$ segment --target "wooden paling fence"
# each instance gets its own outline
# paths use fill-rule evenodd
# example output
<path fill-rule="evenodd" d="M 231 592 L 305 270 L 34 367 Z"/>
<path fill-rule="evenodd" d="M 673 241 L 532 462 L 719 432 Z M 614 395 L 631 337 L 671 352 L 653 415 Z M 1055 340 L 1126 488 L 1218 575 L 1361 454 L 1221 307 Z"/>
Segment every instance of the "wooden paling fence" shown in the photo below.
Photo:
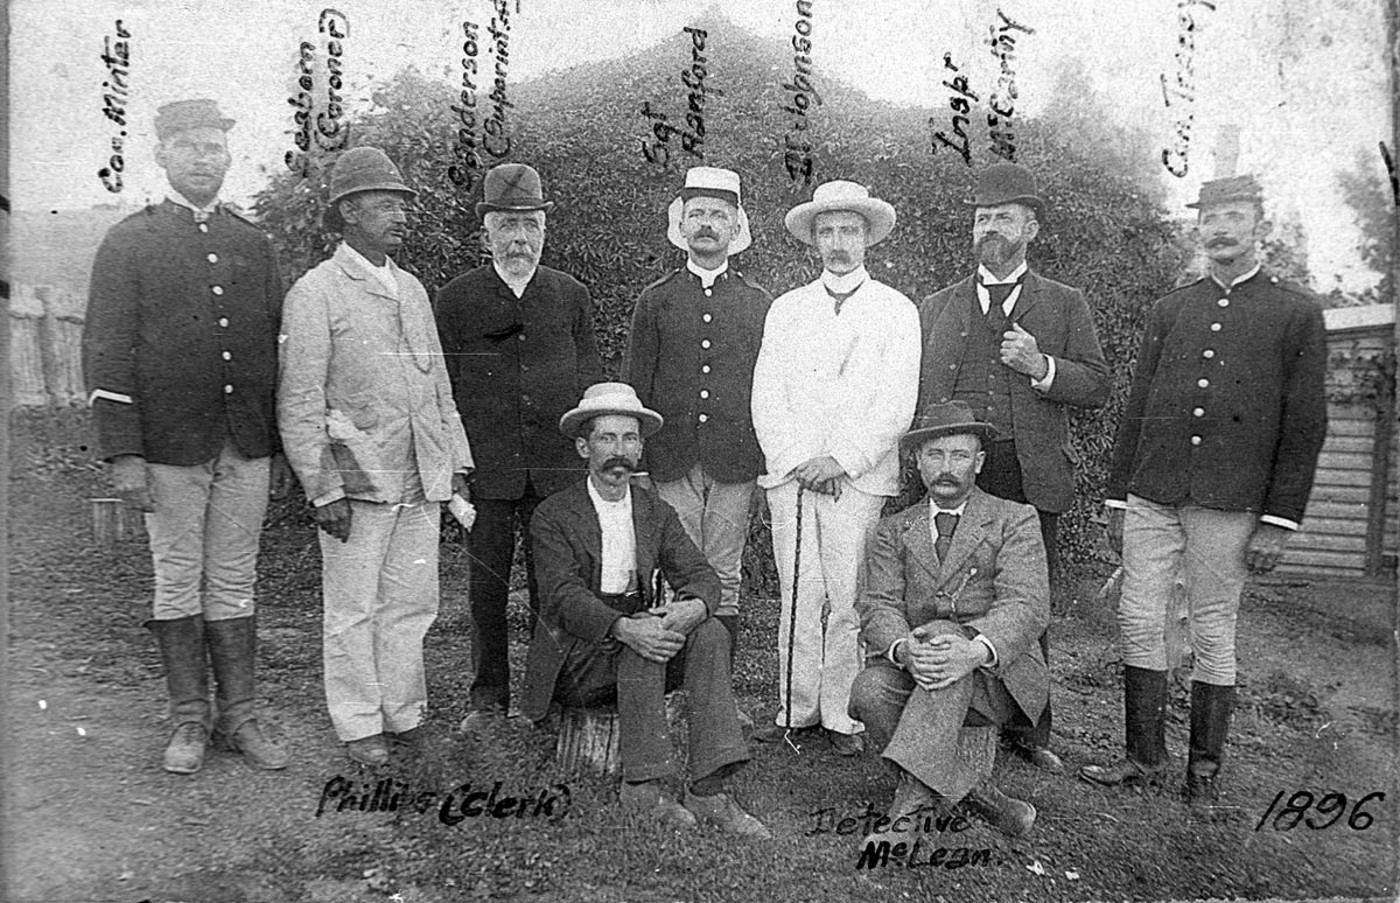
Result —
<path fill-rule="evenodd" d="M 81 366 L 81 339 L 84 320 L 85 298 L 79 294 L 45 285 L 33 286 L 22 284 L 15 286 L 9 305 L 10 327 L 10 366 L 15 405 L 29 407 L 55 407 L 82 403 L 86 396 Z"/>

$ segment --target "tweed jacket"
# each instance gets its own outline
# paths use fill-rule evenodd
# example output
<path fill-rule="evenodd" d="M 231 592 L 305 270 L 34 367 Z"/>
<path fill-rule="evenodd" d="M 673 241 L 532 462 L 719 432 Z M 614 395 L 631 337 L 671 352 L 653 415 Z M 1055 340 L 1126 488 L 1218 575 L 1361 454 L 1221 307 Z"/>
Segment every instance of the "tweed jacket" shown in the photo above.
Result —
<path fill-rule="evenodd" d="M 1001 499 L 974 488 L 954 534 L 945 562 L 938 562 L 930 528 L 930 503 L 927 498 L 879 522 L 866 548 L 866 583 L 855 604 L 861 620 L 861 638 L 870 656 L 883 656 L 894 641 L 907 635 L 912 628 L 936 619 L 951 620 L 987 637 L 996 649 L 997 663 L 990 673 L 1001 680 L 1017 704 L 1033 722 L 1048 700 L 1049 674 L 1037 640 L 1049 624 L 1049 594 L 1047 560 L 1035 508 Z"/>
<path fill-rule="evenodd" d="M 593 308 L 587 288 L 569 275 L 541 265 L 518 300 L 490 262 L 452 280 L 437 295 L 437 319 L 456 402 L 473 444 L 477 465 L 472 484 L 474 496 L 486 499 L 519 499 L 524 495 L 527 477 L 540 497 L 561 489 L 582 476 L 581 462 L 570 440 L 558 433 L 559 418 L 576 404 L 586 388 L 604 378 L 594 334 Z"/>
<path fill-rule="evenodd" d="M 759 485 L 766 489 L 783 484 L 795 467 L 818 455 L 830 455 L 845 469 L 854 488 L 867 494 L 893 496 L 899 489 L 898 439 L 912 421 L 916 399 L 920 350 L 919 320 L 915 307 L 901 292 L 868 277 L 837 314 L 821 278 L 782 295 L 770 306 L 754 378 L 752 409 L 754 426 L 766 459 Z"/>
<path fill-rule="evenodd" d="M 1039 350 L 1055 359 L 1055 376 L 1050 388 L 1043 392 L 1032 387 L 1028 378 L 1016 372 L 1011 381 L 1012 420 L 1025 497 L 1036 509 L 1052 513 L 1065 512 L 1073 503 L 1075 491 L 1074 465 L 1079 461 L 1069 442 L 1069 406 L 1096 408 L 1107 402 L 1111 380 L 1083 292 L 1028 270 L 1010 319 L 1035 336 Z M 969 327 L 969 318 L 977 307 L 976 279 L 975 275 L 926 297 L 919 305 L 923 344 L 918 410 L 952 399 Z"/>
<path fill-rule="evenodd" d="M 645 460 L 653 478 L 666 483 L 683 478 L 697 462 L 719 483 L 751 482 L 762 470 L 763 462 L 750 411 L 753 373 L 772 296 L 734 269 L 732 265 L 705 290 L 697 277 L 684 266 L 650 285 L 641 294 L 634 309 L 624 365 L 625 379 L 634 387 L 643 403 L 663 414 L 665 425 L 646 442 Z"/>
<path fill-rule="evenodd" d="M 277 377 L 277 346 L 283 291 L 274 252 L 263 231 L 224 206 L 200 224 L 190 209 L 168 200 L 128 216 L 110 230 L 99 247 L 93 265 L 83 339 L 83 369 L 87 378 L 101 457 L 140 454 L 150 463 L 186 466 L 209 462 L 230 440 L 244 457 L 259 458 L 279 451 L 274 397 Z"/>
<path fill-rule="evenodd" d="M 1326 431 L 1326 346 L 1322 312 L 1310 295 L 1261 271 L 1225 291 L 1209 276 L 1159 299 L 1149 315 L 1130 394 L 1116 440 L 1106 499 L 1122 501 L 1129 492 L 1164 505 L 1194 504 L 1219 510 L 1250 511 L 1295 526 L 1301 521 Z"/>
<path fill-rule="evenodd" d="M 426 291 L 415 277 L 389 262 L 397 284 L 397 299 L 342 243 L 333 256 L 304 275 L 288 293 L 285 306 L 278 413 L 287 456 L 311 502 L 321 505 L 345 497 L 362 501 L 397 503 L 404 498 L 405 474 L 416 471 L 428 501 L 449 500 L 453 473 L 469 474 L 474 459 L 454 404 Z"/>
<path fill-rule="evenodd" d="M 550 496 L 537 506 L 531 524 L 540 612 L 528 656 L 521 711 L 534 722 L 546 716 L 562 664 L 577 644 L 597 644 L 606 637 L 616 619 L 628 613 L 606 605 L 598 596 L 601 585 L 602 535 L 598 517 L 584 479 Z M 681 526 L 675 511 L 655 494 L 635 485 L 631 486 L 638 581 L 643 596 L 638 611 L 655 605 L 654 576 L 658 571 L 681 598 L 699 598 L 712 615 L 719 601 L 719 582 L 715 572 Z"/>

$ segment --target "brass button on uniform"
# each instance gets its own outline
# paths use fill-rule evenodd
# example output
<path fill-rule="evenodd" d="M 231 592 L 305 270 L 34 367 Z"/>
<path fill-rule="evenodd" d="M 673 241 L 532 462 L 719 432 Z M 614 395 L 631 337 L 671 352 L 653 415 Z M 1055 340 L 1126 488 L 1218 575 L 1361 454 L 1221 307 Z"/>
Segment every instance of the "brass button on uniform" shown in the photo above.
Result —
<path fill-rule="evenodd" d="M 709 391 L 702 389 L 699 394 L 701 399 L 709 399 L 710 395 Z"/>
<path fill-rule="evenodd" d="M 1205 349 L 1202 354 L 1204 358 L 1209 359 L 1213 358 L 1215 355 L 1215 351 L 1211 349 Z"/>
<path fill-rule="evenodd" d="M 700 413 L 697 418 L 700 423 L 704 423 L 708 421 L 708 414 L 704 413 Z"/>
<path fill-rule="evenodd" d="M 234 390 L 234 386 L 230 384 L 226 384 L 223 388 L 225 394 L 232 394 Z"/>
<path fill-rule="evenodd" d="M 711 346 L 711 341 L 708 339 L 703 339 L 701 342 L 701 347 L 704 349 L 709 349 Z"/>
<path fill-rule="evenodd" d="M 227 317 L 223 317 L 218 320 L 218 325 L 225 328 L 229 325 L 229 321 Z"/>
<path fill-rule="evenodd" d="M 1202 441 L 1202 437 L 1198 435 L 1192 435 L 1190 441 L 1193 446 L 1199 446 Z"/>
<path fill-rule="evenodd" d="M 1200 378 L 1197 383 L 1198 387 L 1203 389 L 1208 388 L 1210 384 L 1209 380 L 1205 378 Z"/>
<path fill-rule="evenodd" d="M 1198 407 L 1193 409 L 1193 416 L 1198 417 L 1203 417 L 1205 413 L 1204 408 Z"/>
<path fill-rule="evenodd" d="M 713 319 L 712 315 L 708 313 L 704 313 L 701 320 L 705 323 L 710 323 Z"/>
<path fill-rule="evenodd" d="M 228 361 L 232 361 L 232 356 L 231 352 L 227 351 L 223 351 L 222 356 L 223 360 Z"/>
<path fill-rule="evenodd" d="M 207 256 L 208 263 L 215 264 L 220 260 L 216 253 L 210 252 Z"/>
<path fill-rule="evenodd" d="M 1228 307 L 1230 302 L 1227 298 L 1222 298 L 1217 301 L 1217 305 L 1222 308 Z"/>
<path fill-rule="evenodd" d="M 203 233 L 207 233 L 209 231 L 207 223 L 198 223 L 198 230 Z"/>
<path fill-rule="evenodd" d="M 703 374 L 708 374 L 712 371 L 710 365 L 707 364 L 702 366 L 701 370 Z"/>
<path fill-rule="evenodd" d="M 1223 325 L 1217 322 L 1211 324 L 1210 328 L 1212 332 L 1219 332 Z"/>
<path fill-rule="evenodd" d="M 224 290 L 222 286 L 218 285 L 211 286 L 211 292 L 216 296 L 221 296 L 224 294 Z"/>

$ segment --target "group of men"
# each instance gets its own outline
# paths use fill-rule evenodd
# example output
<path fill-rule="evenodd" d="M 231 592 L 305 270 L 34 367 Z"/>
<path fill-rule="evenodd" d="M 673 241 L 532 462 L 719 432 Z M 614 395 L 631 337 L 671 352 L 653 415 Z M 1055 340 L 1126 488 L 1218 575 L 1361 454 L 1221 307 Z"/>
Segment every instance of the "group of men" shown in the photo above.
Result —
<path fill-rule="evenodd" d="M 352 148 L 334 163 L 325 226 L 342 237 L 334 253 L 283 294 L 269 239 L 217 198 L 229 161 L 226 119 L 212 100 L 162 106 L 155 123 L 170 195 L 114 227 L 95 260 L 84 350 L 95 421 L 118 493 L 146 511 L 157 582 L 152 627 L 164 660 L 175 728 L 163 754 L 166 771 L 194 773 L 217 738 L 258 768 L 285 768 L 289 754 L 259 723 L 254 708 L 254 563 L 268 492 L 285 493 L 293 470 L 315 512 L 323 561 L 325 692 L 333 726 L 352 760 L 373 767 L 422 742 L 427 701 L 421 644 L 437 612 L 440 502 L 477 512 L 469 534 L 474 673 L 463 731 L 482 734 L 511 709 L 506 605 L 519 533 L 533 632 L 519 710 L 535 722 L 557 707 L 616 705 L 621 720 L 622 800 L 685 826 L 702 819 L 744 837 L 770 834 L 724 788 L 749 755 L 730 677 L 739 628 L 741 565 L 755 486 L 766 496 L 780 585 L 778 713 L 754 738 L 793 746 L 822 731 L 836 755 L 860 755 L 867 730 L 897 776 L 890 820 L 966 800 L 1007 834 L 1025 834 L 1036 814 L 959 758 L 959 735 L 1000 725 L 1006 746 L 1046 772 L 1064 771 L 1051 741 L 1047 625 L 1058 565 L 1057 520 L 1075 498 L 1068 409 L 1103 405 L 1111 382 L 1084 293 L 1028 270 L 1026 255 L 1047 214 L 1032 173 L 1009 162 L 985 168 L 970 202 L 976 272 L 916 304 L 865 269 L 865 253 L 895 229 L 895 208 L 852 181 L 828 181 L 785 216 L 786 230 L 820 257 L 821 277 L 774 299 L 733 265 L 752 239 L 737 172 L 693 167 L 668 210 L 668 236 L 686 263 L 644 289 L 635 306 L 621 382 L 604 382 L 587 287 L 540 262 L 551 204 L 533 167 L 509 162 L 489 171 L 478 207 L 492 260 L 446 284 L 432 306 L 421 283 L 396 264 L 414 191 L 380 149 Z M 1165 296 L 1152 310 L 1120 431 L 1107 495 L 1111 541 L 1122 550 L 1127 757 L 1079 774 L 1106 785 L 1160 781 L 1166 771 L 1164 609 L 1178 575 L 1186 582 L 1195 654 L 1187 792 L 1194 805 L 1214 802 L 1235 681 L 1234 622 L 1247 573 L 1269 571 L 1301 518 L 1324 429 L 1322 316 L 1307 297 L 1259 271 L 1259 244 L 1268 229 L 1257 183 L 1243 177 L 1205 183 L 1196 206 L 1210 275 Z M 691 708 L 690 780 L 676 799 L 663 695 L 683 685 Z M 881 520 L 887 500 L 898 492 L 902 458 L 918 469 L 926 499 Z M 206 661 L 218 687 L 211 707 Z"/>

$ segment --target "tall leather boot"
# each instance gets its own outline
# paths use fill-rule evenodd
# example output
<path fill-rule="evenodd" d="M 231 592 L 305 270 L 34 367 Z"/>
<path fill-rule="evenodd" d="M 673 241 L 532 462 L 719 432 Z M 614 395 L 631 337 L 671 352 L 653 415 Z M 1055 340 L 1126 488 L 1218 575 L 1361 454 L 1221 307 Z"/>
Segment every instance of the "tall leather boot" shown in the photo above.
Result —
<path fill-rule="evenodd" d="M 1219 793 L 1218 780 L 1223 758 L 1223 749 L 1228 731 L 1235 698 L 1235 686 L 1218 686 L 1193 680 L 1190 720 L 1190 743 L 1187 774 L 1187 800 L 1194 811 L 1207 810 L 1217 802 Z"/>
<path fill-rule="evenodd" d="M 192 616 L 183 618 L 147 621 L 145 625 L 156 637 L 163 662 L 170 702 L 170 714 L 175 726 L 164 751 L 163 768 L 170 773 L 193 774 L 201 768 L 209 738 L 210 718 L 204 627 L 203 617 Z"/>
<path fill-rule="evenodd" d="M 1159 785 L 1164 777 L 1169 765 L 1165 742 L 1166 705 L 1168 697 L 1167 672 L 1124 666 L 1125 725 L 1127 757 L 1108 766 L 1084 765 L 1079 773 L 1082 778 L 1103 785 Z"/>
<path fill-rule="evenodd" d="M 729 657 L 731 684 L 733 677 L 733 668 L 737 649 L 739 625 L 739 615 L 723 615 L 715 617 L 727 631 L 730 638 L 730 648 Z M 753 720 L 738 704 L 736 696 L 736 714 L 740 723 L 741 729 L 747 736 L 752 733 L 754 726 Z"/>
<path fill-rule="evenodd" d="M 216 744 L 241 753 L 246 762 L 256 768 L 275 770 L 285 768 L 289 759 L 288 753 L 266 736 L 256 718 L 255 711 L 256 698 L 255 675 L 256 631 L 255 615 L 242 618 L 205 622 L 205 634 L 217 684 L 216 697 L 220 714 L 214 736 Z"/>

